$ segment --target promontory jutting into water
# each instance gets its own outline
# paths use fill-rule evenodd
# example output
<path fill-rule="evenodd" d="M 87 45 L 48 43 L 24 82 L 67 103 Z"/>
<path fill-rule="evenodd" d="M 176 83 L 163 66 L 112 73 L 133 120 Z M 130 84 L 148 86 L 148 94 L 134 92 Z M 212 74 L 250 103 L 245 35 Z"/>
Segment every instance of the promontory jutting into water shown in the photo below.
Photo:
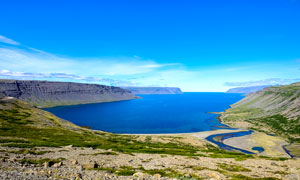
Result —
<path fill-rule="evenodd" d="M 207 113 L 208 112 L 220 112 L 225 110 L 232 104 L 243 98 L 243 94 L 227 93 L 183 93 L 185 94 L 167 95 L 139 95 L 143 98 L 132 100 L 106 103 L 88 104 L 82 105 L 64 106 L 49 108 L 45 109 L 60 117 L 81 126 L 88 126 L 93 129 L 116 133 L 144 134 L 165 133 L 180 133 L 197 132 L 223 128 L 225 126 L 216 119 L 218 115 Z"/>

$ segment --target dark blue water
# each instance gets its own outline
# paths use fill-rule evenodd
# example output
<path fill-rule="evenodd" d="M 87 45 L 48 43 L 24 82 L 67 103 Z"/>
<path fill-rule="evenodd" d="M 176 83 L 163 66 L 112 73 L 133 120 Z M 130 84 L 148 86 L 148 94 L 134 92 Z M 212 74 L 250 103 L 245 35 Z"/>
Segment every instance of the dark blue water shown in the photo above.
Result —
<path fill-rule="evenodd" d="M 255 153 L 242 149 L 230 146 L 223 143 L 223 140 L 234 137 L 238 137 L 251 134 L 253 131 L 248 130 L 250 131 L 245 131 L 241 132 L 231 133 L 217 134 L 209 136 L 206 139 L 211 142 L 212 142 L 217 145 L 221 148 L 225 150 L 232 151 L 239 151 L 243 153 L 250 154 L 255 154 Z M 221 137 L 220 141 L 217 141 L 213 139 L 216 137 Z"/>
<path fill-rule="evenodd" d="M 260 153 L 264 151 L 264 148 L 257 146 L 256 146 L 251 149 L 254 150 L 255 150 L 259 152 Z"/>
<path fill-rule="evenodd" d="M 143 133 L 180 133 L 197 132 L 217 129 L 222 128 L 221 126 L 225 126 L 219 122 L 216 114 L 210 114 L 206 112 L 220 112 L 225 110 L 232 104 L 243 98 L 242 94 L 222 93 L 183 93 L 185 94 L 167 95 L 139 95 L 143 98 L 139 99 L 116 102 L 80 105 L 55 107 L 45 109 L 64 119 L 68 120 L 80 126 L 88 126 L 93 129 L 116 133 L 130 133 L 134 134 Z"/>

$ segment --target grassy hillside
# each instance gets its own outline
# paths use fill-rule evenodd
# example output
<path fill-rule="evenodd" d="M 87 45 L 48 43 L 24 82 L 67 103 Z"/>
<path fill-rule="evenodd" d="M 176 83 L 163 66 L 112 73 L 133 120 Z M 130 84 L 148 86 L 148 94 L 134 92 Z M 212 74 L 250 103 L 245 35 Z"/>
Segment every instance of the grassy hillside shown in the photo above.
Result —
<path fill-rule="evenodd" d="M 287 173 L 283 173 L 282 169 L 292 165 L 286 165 L 287 158 L 282 158 L 266 157 L 225 151 L 198 139 L 187 139 L 194 137 L 188 136 L 173 136 L 122 135 L 114 134 L 98 131 L 94 131 L 80 127 L 59 118 L 50 113 L 34 107 L 27 103 L 14 98 L 0 98 L 0 158 L 2 158 L 0 172 L 13 179 L 8 173 L 13 174 L 20 171 L 18 168 L 24 169 L 25 164 L 27 169 L 23 176 L 28 176 L 27 171 L 34 171 L 44 177 L 53 177 L 57 179 L 68 179 L 74 176 L 74 171 L 85 177 L 94 177 L 118 176 L 132 176 L 136 173 L 142 173 L 145 177 L 158 175 L 165 177 L 194 180 L 197 179 L 205 179 L 214 177 L 226 179 L 256 179 L 263 180 L 272 179 L 294 173 L 294 171 Z M 77 164 L 73 164 L 74 158 L 83 167 L 85 167 L 86 163 L 94 160 L 98 160 L 97 167 L 78 169 Z M 269 166 L 270 162 L 276 164 L 273 169 L 266 171 L 262 168 L 257 168 L 256 165 Z M 61 147 L 71 145 L 81 148 L 70 148 Z M 58 163 L 62 163 L 58 169 L 53 165 Z M 48 163 L 52 167 L 44 167 Z M 292 162 L 297 164 L 297 159 Z M 47 175 L 41 174 L 47 171 Z M 121 177 L 118 179 L 125 179 Z"/>
<path fill-rule="evenodd" d="M 290 140 L 300 142 L 300 83 L 295 83 L 290 85 L 280 86 L 266 88 L 261 91 L 254 93 L 250 94 L 246 97 L 240 101 L 232 105 L 230 109 L 226 110 L 221 116 L 221 120 L 230 125 L 236 127 L 240 127 L 253 129 L 270 133 L 290 139 Z"/>
<path fill-rule="evenodd" d="M 122 135 L 114 134 L 98 131 L 94 131 L 79 127 L 67 121 L 61 119 L 46 111 L 36 108 L 25 102 L 14 98 L 2 98 L 0 101 L 0 145 L 8 147 L 30 148 L 43 146 L 48 147 L 58 147 L 70 145 L 77 147 L 89 147 L 109 150 L 110 149 L 117 152 L 128 153 L 128 154 L 135 153 L 166 154 L 172 155 L 220 157 L 241 158 L 253 158 L 252 156 L 239 153 L 229 152 L 217 148 L 204 142 L 196 145 L 182 142 L 188 141 L 180 137 L 157 136 L 153 137 L 149 136 L 142 138 L 142 136 L 132 135 Z"/>

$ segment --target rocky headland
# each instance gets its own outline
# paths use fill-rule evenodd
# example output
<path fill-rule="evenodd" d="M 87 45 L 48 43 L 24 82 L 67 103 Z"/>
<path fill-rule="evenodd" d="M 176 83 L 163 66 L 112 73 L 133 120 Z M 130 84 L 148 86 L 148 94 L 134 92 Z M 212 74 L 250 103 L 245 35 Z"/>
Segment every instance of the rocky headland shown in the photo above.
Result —
<path fill-rule="evenodd" d="M 40 81 L 32 80 L 8 80 L 0 79 L 0 93 L 3 96 L 14 97 L 28 102 L 33 105 L 40 107 L 48 107 L 64 105 L 68 105 L 83 104 L 92 103 L 107 102 L 125 100 L 133 99 L 138 98 L 129 91 L 118 87 L 101 85 L 95 84 L 89 84 L 66 82 Z"/>

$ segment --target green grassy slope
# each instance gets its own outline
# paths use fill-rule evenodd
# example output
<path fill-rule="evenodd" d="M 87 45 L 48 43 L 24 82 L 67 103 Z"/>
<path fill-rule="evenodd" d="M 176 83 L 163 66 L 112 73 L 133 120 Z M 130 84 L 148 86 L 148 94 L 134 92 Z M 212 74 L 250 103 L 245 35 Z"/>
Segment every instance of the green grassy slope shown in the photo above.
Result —
<path fill-rule="evenodd" d="M 190 144 L 186 144 L 179 141 L 180 137 L 169 138 L 170 140 L 166 142 L 152 141 L 150 136 L 144 141 L 139 140 L 139 136 L 135 135 L 121 135 L 91 130 L 79 127 L 67 121 L 61 119 L 46 111 L 36 108 L 25 102 L 14 98 L 0 98 L 0 146 L 16 147 L 23 148 L 31 148 L 40 146 L 51 147 L 58 147 L 70 145 L 77 147 L 90 147 L 104 149 L 110 149 L 117 152 L 126 153 L 138 153 L 161 154 L 192 156 L 202 156 L 224 158 L 231 158 L 240 159 L 253 158 L 253 156 L 239 153 L 225 151 L 208 144 L 204 144 L 203 146 L 194 146 Z"/>
<path fill-rule="evenodd" d="M 221 116 L 221 120 L 230 125 L 236 127 L 241 127 L 253 129 L 263 131 L 287 138 L 293 141 L 300 142 L 300 83 L 294 83 L 294 84 L 282 86 L 270 87 L 258 92 L 250 94 L 246 97 L 240 101 L 232 105 L 230 109 L 226 110 Z"/>

